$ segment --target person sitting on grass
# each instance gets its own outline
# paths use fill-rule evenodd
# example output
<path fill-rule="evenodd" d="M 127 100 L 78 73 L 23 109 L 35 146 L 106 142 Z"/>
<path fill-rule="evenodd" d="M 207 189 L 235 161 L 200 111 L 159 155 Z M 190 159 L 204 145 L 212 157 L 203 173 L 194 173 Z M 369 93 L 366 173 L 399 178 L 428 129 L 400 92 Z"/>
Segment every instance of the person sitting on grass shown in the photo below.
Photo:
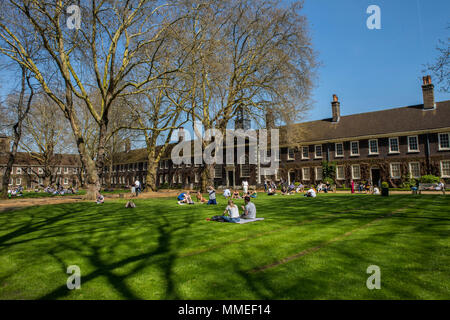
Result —
<path fill-rule="evenodd" d="M 230 189 L 226 188 L 223 193 L 223 196 L 228 199 L 230 196 L 231 198 L 231 193 Z"/>
<path fill-rule="evenodd" d="M 185 192 L 181 192 L 183 193 L 180 193 L 177 197 L 178 202 L 176 202 L 180 205 L 184 203 L 181 202 L 185 200 Z"/>
<path fill-rule="evenodd" d="M 310 188 L 305 195 L 305 197 L 310 197 L 315 198 L 316 196 L 316 190 L 315 192 L 314 188 Z"/>
<path fill-rule="evenodd" d="M 380 191 L 378 187 L 376 185 L 373 189 L 373 193 L 371 194 L 378 195 L 380 194 Z"/>
<path fill-rule="evenodd" d="M 97 198 L 96 203 L 99 204 L 103 204 L 104 202 L 104 196 L 102 195 L 98 192 L 97 193 Z"/>
<path fill-rule="evenodd" d="M 207 204 L 210 205 L 217 205 L 216 197 L 216 193 L 215 189 L 211 186 L 208 187 L 209 200 Z"/>
<path fill-rule="evenodd" d="M 256 217 L 256 208 L 253 202 L 252 203 L 250 197 L 246 197 L 244 198 L 245 204 L 245 206 L 242 206 L 242 209 L 244 213 L 241 216 L 241 218 L 246 219 L 255 219 Z"/>
<path fill-rule="evenodd" d="M 228 200 L 228 205 L 225 210 L 223 214 L 222 219 L 226 222 L 228 222 L 235 223 L 240 221 L 239 211 L 237 206 L 236 206 L 232 200 Z M 228 216 L 225 215 L 228 214 Z"/>
<path fill-rule="evenodd" d="M 231 199 L 241 199 L 239 192 L 236 190 L 234 190 L 233 195 L 232 193 Z"/>
<path fill-rule="evenodd" d="M 183 195 L 179 201 L 178 202 L 179 205 L 188 204 L 194 204 L 194 203 L 190 195 L 190 192 L 188 191 L 185 192 L 187 193 L 183 193 L 177 198 L 180 199 L 180 196 Z"/>
<path fill-rule="evenodd" d="M 256 189 L 252 191 L 249 196 L 252 198 L 256 198 L 257 197 L 257 193 Z"/>
<path fill-rule="evenodd" d="M 197 191 L 196 197 L 198 202 L 200 202 L 202 204 L 207 202 L 207 200 L 205 199 L 200 191 Z"/>
<path fill-rule="evenodd" d="M 298 193 L 303 193 L 304 191 L 304 185 L 301 183 L 297 186 L 296 191 Z"/>
<path fill-rule="evenodd" d="M 134 208 L 136 207 L 135 203 L 131 200 L 130 201 L 129 200 L 125 206 L 125 208 Z"/>
<path fill-rule="evenodd" d="M 268 196 L 276 195 L 276 190 L 271 187 L 269 187 L 267 193 Z"/>

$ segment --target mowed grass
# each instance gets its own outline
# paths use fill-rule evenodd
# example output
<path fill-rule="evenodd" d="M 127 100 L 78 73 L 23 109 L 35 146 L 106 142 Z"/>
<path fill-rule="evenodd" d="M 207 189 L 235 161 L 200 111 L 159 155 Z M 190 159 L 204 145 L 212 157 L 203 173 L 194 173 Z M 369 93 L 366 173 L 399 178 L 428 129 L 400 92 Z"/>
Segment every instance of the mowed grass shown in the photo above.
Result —
<path fill-rule="evenodd" d="M 438 195 L 394 195 L 386 198 L 366 195 L 320 194 L 316 199 L 307 199 L 300 195 L 267 197 L 261 194 L 255 201 L 258 217 L 264 217 L 265 221 L 241 225 L 205 221 L 210 216 L 221 214 L 227 201 L 219 196 L 219 206 L 193 205 L 178 206 L 174 199 L 135 200 L 137 209 L 125 209 L 123 200 L 109 201 L 102 205 L 91 203 L 80 203 L 35 207 L 0 214 L 0 299 L 450 299 L 450 240 L 450 197 Z M 381 269 L 381 290 L 369 290 L 366 285 L 367 267 L 375 264 Z M 69 276 L 66 272 L 69 265 L 78 265 L 81 270 L 81 290 L 68 290 L 66 283 Z M 237 203 L 240 207 L 244 202 L 238 199 Z"/>

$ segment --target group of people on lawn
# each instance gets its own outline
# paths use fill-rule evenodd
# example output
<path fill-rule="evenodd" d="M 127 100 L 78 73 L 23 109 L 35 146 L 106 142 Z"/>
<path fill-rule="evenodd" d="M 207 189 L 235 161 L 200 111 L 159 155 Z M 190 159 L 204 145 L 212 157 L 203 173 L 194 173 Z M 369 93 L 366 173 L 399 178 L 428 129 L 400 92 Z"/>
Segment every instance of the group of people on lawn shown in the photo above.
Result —
<path fill-rule="evenodd" d="M 255 205 L 251 201 L 252 195 L 256 195 L 256 191 L 249 193 L 247 188 L 246 193 L 244 192 L 242 196 L 246 205 L 242 207 L 243 213 L 241 216 L 239 213 L 239 209 L 232 199 L 241 199 L 238 191 L 236 195 L 232 195 L 229 189 L 224 190 L 224 197 L 229 200 L 227 206 L 222 216 L 215 216 L 208 220 L 236 223 L 240 221 L 240 219 L 252 219 L 256 218 L 256 209 Z M 202 204 L 205 203 L 208 205 L 217 205 L 216 194 L 216 190 L 212 186 L 208 186 L 208 193 L 209 199 L 207 200 L 205 199 L 200 191 L 197 191 L 196 196 L 197 201 Z M 181 193 L 177 197 L 177 203 L 180 205 L 191 204 L 191 205 L 195 203 L 191 196 L 190 191 L 186 191 Z"/>

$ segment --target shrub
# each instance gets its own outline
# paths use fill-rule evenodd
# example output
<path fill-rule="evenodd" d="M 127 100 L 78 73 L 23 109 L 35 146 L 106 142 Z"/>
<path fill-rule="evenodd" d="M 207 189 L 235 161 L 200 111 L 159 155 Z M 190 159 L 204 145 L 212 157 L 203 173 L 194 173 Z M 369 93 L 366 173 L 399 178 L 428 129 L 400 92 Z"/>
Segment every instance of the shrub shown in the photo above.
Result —
<path fill-rule="evenodd" d="M 440 179 L 439 177 L 432 175 L 425 175 L 421 177 L 420 180 L 421 183 L 439 183 Z"/>
<path fill-rule="evenodd" d="M 389 188 L 389 184 L 386 182 L 382 182 L 381 186 L 383 187 L 381 188 Z"/>
<path fill-rule="evenodd" d="M 408 179 L 402 183 L 400 187 L 403 188 L 410 188 L 417 185 L 417 181 L 415 179 L 411 178 L 412 179 Z"/>
<path fill-rule="evenodd" d="M 332 178 L 328 177 L 324 179 L 324 183 L 330 183 L 328 184 L 333 185 L 334 184 L 334 180 Z"/>

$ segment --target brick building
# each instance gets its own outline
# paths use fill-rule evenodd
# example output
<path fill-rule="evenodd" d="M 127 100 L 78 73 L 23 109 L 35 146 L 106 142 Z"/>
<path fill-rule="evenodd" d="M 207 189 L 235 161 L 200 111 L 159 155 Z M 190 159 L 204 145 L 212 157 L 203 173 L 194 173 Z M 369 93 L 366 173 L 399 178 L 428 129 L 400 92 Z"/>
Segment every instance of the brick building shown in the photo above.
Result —
<path fill-rule="evenodd" d="M 428 174 L 436 175 L 450 182 L 450 101 L 434 102 L 434 87 L 429 76 L 423 78 L 423 104 L 345 116 L 340 115 L 341 106 L 338 97 L 334 95 L 331 104 L 331 118 L 301 123 L 288 127 L 280 127 L 279 171 L 274 175 L 262 176 L 262 165 L 252 164 L 216 165 L 213 173 L 215 186 L 240 186 L 243 180 L 247 180 L 250 185 L 260 185 L 267 179 L 278 181 L 299 182 L 306 184 L 318 183 L 323 180 L 322 161 L 336 162 L 336 182 L 338 186 L 349 185 L 351 180 L 360 181 L 370 181 L 376 185 L 384 181 L 395 187 L 410 178 L 416 178 Z M 102 184 L 106 185 L 109 178 L 111 186 L 117 188 L 129 186 L 137 179 L 144 183 L 147 172 L 147 155 L 145 149 L 128 150 L 115 155 L 112 166 L 104 169 Z M 160 161 L 157 172 L 157 186 L 193 188 L 199 186 L 201 165 L 189 164 L 175 165 L 167 155 Z M 27 154 L 19 154 L 17 163 L 13 171 L 12 184 L 33 187 L 40 182 L 39 167 Z M 58 180 L 62 185 L 79 183 L 81 176 L 81 166 L 77 155 L 60 155 Z M 6 162 L 9 144 L 4 136 L 0 141 L 0 166 Z M 248 129 L 249 121 L 242 116 L 235 122 L 237 128 Z M 291 138 L 286 130 L 292 130 L 302 133 Z M 273 121 L 268 117 L 268 126 L 273 126 Z"/>

